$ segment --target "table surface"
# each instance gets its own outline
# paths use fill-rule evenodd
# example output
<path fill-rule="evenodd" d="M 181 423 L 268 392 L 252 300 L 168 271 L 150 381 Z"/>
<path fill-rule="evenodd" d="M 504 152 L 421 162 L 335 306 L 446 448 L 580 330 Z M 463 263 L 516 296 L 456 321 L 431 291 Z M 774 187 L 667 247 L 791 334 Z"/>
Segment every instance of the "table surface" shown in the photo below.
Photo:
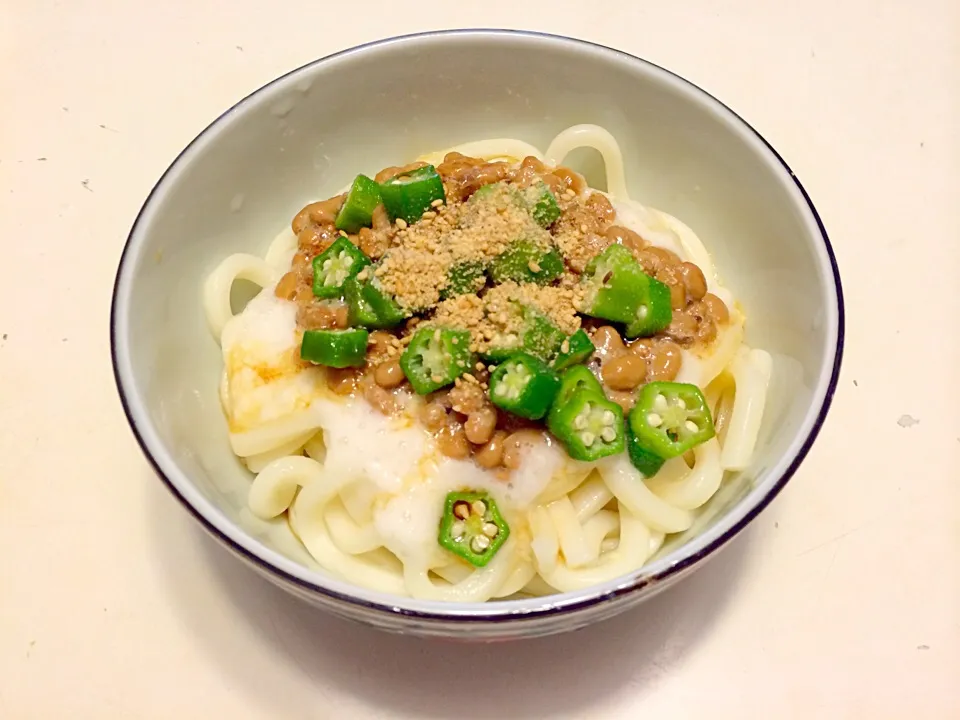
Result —
<path fill-rule="evenodd" d="M 960 5 L 954 0 L 873 0 L 610 2 L 602 13 L 581 3 L 502 1 L 440 4 L 370 0 L 332 12 L 317 2 L 203 1 L 180 3 L 32 0 L 0 8 L 0 243 L 0 718 L 256 718 L 539 717 L 960 718 L 960 424 L 954 404 L 960 401 L 960 298 L 955 284 L 960 265 Z M 688 580 L 635 611 L 584 632 L 507 646 L 468 647 L 389 636 L 331 619 L 266 584 L 209 540 L 155 479 L 133 440 L 118 402 L 109 361 L 107 322 L 113 278 L 124 239 L 139 206 L 172 157 L 220 111 L 273 77 L 321 55 L 387 35 L 468 26 L 510 26 L 579 36 L 639 54 L 698 83 L 738 110 L 786 157 L 813 197 L 834 242 L 847 296 L 847 349 L 834 408 L 810 457 L 778 499 L 718 558 Z"/>

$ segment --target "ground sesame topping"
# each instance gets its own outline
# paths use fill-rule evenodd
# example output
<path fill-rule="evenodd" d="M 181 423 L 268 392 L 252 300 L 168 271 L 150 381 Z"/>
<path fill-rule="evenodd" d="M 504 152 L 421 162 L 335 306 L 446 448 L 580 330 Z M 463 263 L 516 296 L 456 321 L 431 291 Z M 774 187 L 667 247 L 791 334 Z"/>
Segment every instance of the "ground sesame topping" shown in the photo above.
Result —
<path fill-rule="evenodd" d="M 499 182 L 490 191 L 464 202 L 434 205 L 435 209 L 424 212 L 419 222 L 409 225 L 398 218 L 395 245 L 386 252 L 375 273 L 383 289 L 392 295 L 401 307 L 415 311 L 435 305 L 444 289 L 449 285 L 451 268 L 467 263 L 476 263 L 480 268 L 504 252 L 513 241 L 522 239 L 546 248 L 554 246 L 550 233 L 537 224 L 526 207 L 518 201 L 510 186 Z M 531 260 L 531 272 L 540 272 L 540 265 Z"/>

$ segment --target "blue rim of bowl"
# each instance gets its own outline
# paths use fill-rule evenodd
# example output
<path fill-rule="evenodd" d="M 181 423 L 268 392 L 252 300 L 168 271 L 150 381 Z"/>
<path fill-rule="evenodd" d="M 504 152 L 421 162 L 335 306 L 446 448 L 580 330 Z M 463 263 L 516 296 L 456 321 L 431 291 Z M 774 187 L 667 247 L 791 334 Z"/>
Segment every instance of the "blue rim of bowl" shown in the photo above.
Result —
<path fill-rule="evenodd" d="M 621 50 L 582 39 L 536 31 L 474 28 L 422 32 L 390 37 L 354 46 L 314 60 L 279 76 L 250 93 L 224 111 L 181 150 L 155 184 L 138 212 L 124 245 L 115 279 L 111 302 L 110 327 L 110 349 L 115 382 L 125 415 L 137 442 L 152 468 L 168 489 L 210 535 L 251 564 L 285 582 L 330 599 L 391 616 L 405 616 L 433 622 L 452 622 L 460 624 L 522 623 L 554 615 L 571 613 L 636 592 L 645 587 L 662 583 L 713 554 L 740 533 L 779 493 L 796 472 L 816 440 L 828 414 L 838 384 L 845 339 L 845 309 L 840 275 L 834 251 L 821 218 L 803 185 L 777 150 L 751 125 L 730 107 L 696 84 L 661 66 Z M 459 615 L 410 609 L 371 601 L 345 594 L 299 578 L 267 562 L 223 533 L 185 498 L 165 474 L 145 442 L 135 422 L 121 381 L 117 355 L 117 299 L 120 281 L 132 240 L 145 210 L 168 175 L 187 151 L 228 115 L 247 100 L 291 75 L 333 59 L 377 47 L 420 38 L 462 35 L 520 37 L 544 39 L 603 50 L 656 69 L 681 81 L 729 112 L 767 148 L 794 182 L 815 221 L 828 256 L 837 298 L 837 345 L 831 376 L 815 421 L 795 457 L 767 493 L 738 521 L 720 536 L 694 553 L 682 558 L 658 573 L 638 578 L 629 584 L 587 598 L 552 604 L 521 613 Z"/>

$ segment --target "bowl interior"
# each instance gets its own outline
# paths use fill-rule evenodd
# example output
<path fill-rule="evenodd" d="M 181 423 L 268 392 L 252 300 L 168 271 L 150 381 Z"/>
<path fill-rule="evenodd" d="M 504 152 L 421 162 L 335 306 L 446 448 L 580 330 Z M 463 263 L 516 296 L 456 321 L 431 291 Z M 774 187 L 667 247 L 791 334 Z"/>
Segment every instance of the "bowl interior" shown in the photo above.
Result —
<path fill-rule="evenodd" d="M 114 335 L 118 378 L 131 418 L 149 453 L 177 489 L 213 525 L 257 555 L 301 578 L 347 590 L 348 585 L 326 579 L 281 522 L 263 523 L 245 509 L 250 477 L 230 451 L 217 394 L 222 358 L 205 325 L 200 298 L 203 280 L 222 258 L 237 251 L 259 254 L 305 203 L 331 195 L 357 174 L 408 161 L 424 152 L 487 137 L 517 137 L 544 149 L 556 132 L 576 123 L 602 124 L 618 138 L 626 157 L 628 186 L 634 199 L 675 215 L 695 230 L 712 253 L 722 278 L 747 311 L 747 342 L 775 355 L 774 378 L 759 446 L 752 466 L 730 482 L 709 505 L 695 528 L 669 543 L 646 571 L 659 571 L 717 540 L 764 501 L 805 447 L 828 395 L 838 351 L 838 290 L 817 221 L 796 183 L 760 138 L 721 105 L 670 73 L 612 50 L 541 35 L 477 33 L 431 35 L 385 42 L 330 58 L 285 76 L 228 111 L 180 156 L 152 194 L 135 227 L 118 278 Z M 571 162 L 595 177 L 596 160 L 582 150 Z M 376 592 L 348 590 L 376 600 Z"/>

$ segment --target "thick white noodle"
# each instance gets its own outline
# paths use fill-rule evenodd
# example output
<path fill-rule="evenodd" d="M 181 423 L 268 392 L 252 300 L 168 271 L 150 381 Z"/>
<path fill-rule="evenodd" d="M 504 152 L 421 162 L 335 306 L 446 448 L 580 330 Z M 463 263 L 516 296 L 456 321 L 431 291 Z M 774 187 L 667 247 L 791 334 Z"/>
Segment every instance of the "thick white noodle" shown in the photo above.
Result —
<path fill-rule="evenodd" d="M 431 571 L 438 576 L 452 585 L 462 582 L 473 572 L 473 568 L 468 566 L 465 562 L 456 561 L 434 567 Z"/>
<path fill-rule="evenodd" d="M 659 217 L 663 224 L 670 228 L 680 241 L 688 260 L 699 267 L 706 278 L 717 278 L 712 258 L 700 239 L 689 227 L 673 216 L 659 210 L 649 209 L 653 213 Z"/>
<path fill-rule="evenodd" d="M 723 469 L 720 464 L 721 448 L 715 437 L 694 449 L 695 460 L 693 469 L 686 468 L 683 458 L 676 458 L 668 462 L 675 467 L 681 465 L 688 470 L 678 479 L 670 473 L 666 473 L 662 470 L 646 481 L 647 485 L 654 494 L 666 503 L 685 510 L 693 510 L 702 506 L 717 492 L 723 478 Z"/>
<path fill-rule="evenodd" d="M 434 583 L 429 576 L 429 568 L 416 566 L 408 561 L 404 563 L 403 577 L 409 592 L 412 596 L 422 599 L 461 602 L 483 602 L 492 598 L 510 576 L 515 566 L 515 554 L 517 550 L 517 541 L 510 536 L 499 551 L 485 567 L 477 569 L 461 581 L 454 584 L 446 583 L 446 585 Z"/>
<path fill-rule="evenodd" d="M 618 535 L 620 528 L 620 513 L 602 509 L 583 524 L 583 535 L 591 556 L 595 561 L 601 554 L 603 541 L 609 537 Z"/>
<path fill-rule="evenodd" d="M 248 506 L 255 516 L 264 520 L 272 519 L 286 511 L 293 501 L 298 489 L 313 481 L 325 482 L 321 476 L 322 466 L 310 459 L 300 456 L 288 456 L 275 461 L 267 466 L 253 480 L 248 495 Z"/>
<path fill-rule="evenodd" d="M 316 413 L 309 408 L 272 421 L 253 429 L 229 434 L 230 443 L 234 453 L 241 457 L 247 457 L 268 452 L 311 431 L 318 431 L 321 427 L 321 422 Z"/>
<path fill-rule="evenodd" d="M 307 456 L 321 463 L 325 460 L 326 454 L 326 446 L 324 440 L 324 436 L 322 431 L 317 431 L 305 442 L 303 449 Z"/>
<path fill-rule="evenodd" d="M 594 463 L 571 461 L 563 470 L 561 475 L 554 477 L 537 497 L 534 502 L 538 505 L 546 505 L 576 490 L 591 474 L 594 470 Z"/>
<path fill-rule="evenodd" d="M 734 360 L 731 370 L 735 383 L 735 392 L 733 406 L 725 436 L 725 443 L 719 459 L 723 470 L 745 470 L 752 457 L 761 423 L 772 370 L 772 357 L 763 350 L 743 348 Z"/>
<path fill-rule="evenodd" d="M 378 563 L 368 556 L 353 556 L 340 550 L 330 536 L 324 517 L 327 505 L 336 495 L 340 487 L 350 480 L 346 477 L 332 472 L 309 458 L 294 458 L 314 465 L 313 470 L 302 472 L 300 477 L 306 482 L 288 510 L 288 517 L 291 528 L 317 562 L 323 567 L 353 582 L 382 591 L 404 596 L 409 594 L 402 575 L 389 565 Z"/>
<path fill-rule="evenodd" d="M 336 500 L 328 504 L 324 518 L 328 526 L 328 530 L 336 545 L 342 552 L 353 555 L 357 555 L 373 551 L 383 546 L 382 540 L 372 523 L 360 524 L 354 521 L 340 500 Z"/>
<path fill-rule="evenodd" d="M 639 569 L 649 556 L 651 545 L 650 530 L 643 522 L 631 512 L 620 509 L 620 539 L 616 549 L 603 554 L 595 564 L 589 567 L 574 569 L 561 562 L 550 568 L 539 567 L 540 573 L 547 583 L 558 590 L 565 592 L 578 590 L 605 582 Z"/>
<path fill-rule="evenodd" d="M 568 128 L 556 136 L 550 144 L 545 154 L 545 159 L 548 164 L 559 166 L 569 153 L 577 148 L 588 147 L 597 149 L 603 157 L 606 176 L 606 193 L 623 198 L 629 198 L 625 177 L 623 156 L 616 139 L 605 128 L 591 124 L 582 124 Z"/>
<path fill-rule="evenodd" d="M 541 596 L 555 594 L 558 590 L 550 586 L 541 575 L 535 574 L 534 576 L 522 590 L 521 592 L 528 595 L 537 596 Z"/>
<path fill-rule="evenodd" d="M 236 280 L 249 280 L 262 288 L 270 286 L 278 280 L 278 270 L 262 258 L 252 255 L 239 253 L 230 256 L 221 262 L 218 266 L 208 277 L 204 286 L 204 308 L 208 324 L 213 335 L 219 342 L 224 326 L 233 316 L 230 298 L 233 285 Z"/>
<path fill-rule="evenodd" d="M 577 518 L 584 523 L 608 504 L 615 497 L 606 485 L 599 473 L 594 473 L 589 479 L 568 495 L 576 511 Z"/>
<path fill-rule="evenodd" d="M 539 572 L 550 571 L 557 566 L 560 546 L 557 529 L 546 507 L 539 505 L 531 510 L 528 515 L 532 537 L 531 546 Z"/>
<path fill-rule="evenodd" d="M 709 349 L 709 354 L 705 356 L 698 356 L 696 362 L 683 362 L 675 381 L 694 384 L 702 388 L 707 387 L 731 363 L 742 343 L 743 335 L 742 318 L 738 315 L 731 315 L 731 322 L 719 331 L 717 339 Z"/>
<path fill-rule="evenodd" d="M 289 270 L 294 255 L 298 247 L 298 241 L 297 237 L 290 228 L 276 236 L 269 246 L 264 258 L 267 263 L 279 271 L 281 276 Z"/>
<path fill-rule="evenodd" d="M 643 521 L 649 528 L 660 532 L 671 533 L 681 532 L 689 528 L 693 522 L 693 516 L 689 511 L 670 505 L 653 494 L 647 486 L 644 476 L 633 466 L 625 452 L 600 461 L 599 468 L 606 484 L 616 497 L 621 507 L 621 519 L 625 509 Z"/>
<path fill-rule="evenodd" d="M 522 591 L 537 574 L 536 566 L 531 561 L 522 561 L 517 565 L 498 591 L 492 596 L 495 598 L 506 598 Z"/>
<path fill-rule="evenodd" d="M 287 442 L 265 452 L 245 457 L 243 461 L 249 470 L 254 473 L 258 473 L 265 469 L 267 465 L 278 459 L 288 456 L 294 456 L 299 454 L 307 440 L 314 435 L 314 431 L 307 431 L 306 433 L 299 435 Z"/>
<path fill-rule="evenodd" d="M 584 566 L 596 560 L 598 555 L 591 553 L 583 529 L 577 517 L 576 511 L 568 496 L 552 502 L 547 508 L 548 513 L 556 528 L 561 552 L 568 567 L 575 568 Z"/>

